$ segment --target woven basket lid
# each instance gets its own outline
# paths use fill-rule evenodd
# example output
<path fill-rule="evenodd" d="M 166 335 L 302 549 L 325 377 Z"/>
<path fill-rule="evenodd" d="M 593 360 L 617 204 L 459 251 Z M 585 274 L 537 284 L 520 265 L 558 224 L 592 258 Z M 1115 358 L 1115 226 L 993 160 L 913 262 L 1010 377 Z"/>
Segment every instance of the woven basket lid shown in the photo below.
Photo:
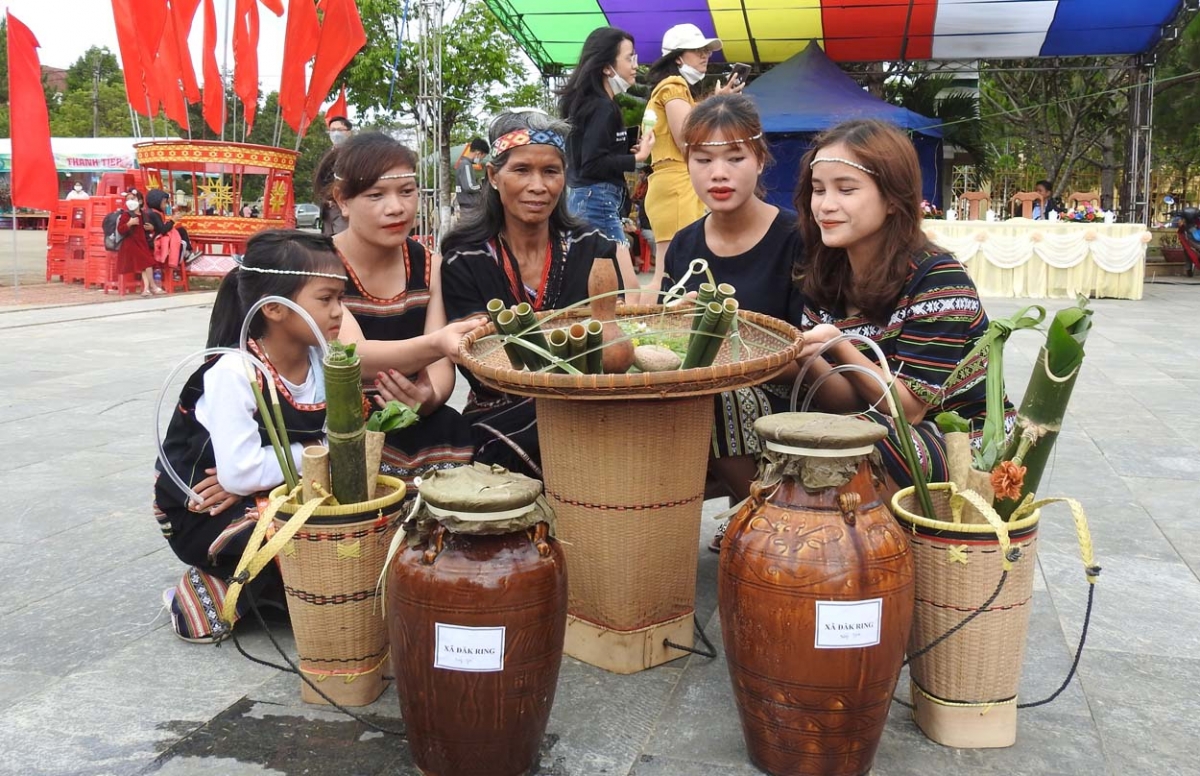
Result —
<path fill-rule="evenodd" d="M 534 503 L 543 491 L 541 482 L 521 474 L 510 472 L 502 467 L 476 463 L 471 465 L 436 471 L 423 480 L 419 487 L 420 496 L 428 503 L 443 510 L 468 513 L 502 512 L 522 508 Z"/>
<path fill-rule="evenodd" d="M 754 431 L 766 442 L 785 447 L 831 451 L 846 450 L 848 455 L 858 453 L 862 448 L 869 447 L 888 435 L 887 428 L 868 419 L 852 416 L 820 413 L 785 412 L 762 417 L 754 422 Z"/>

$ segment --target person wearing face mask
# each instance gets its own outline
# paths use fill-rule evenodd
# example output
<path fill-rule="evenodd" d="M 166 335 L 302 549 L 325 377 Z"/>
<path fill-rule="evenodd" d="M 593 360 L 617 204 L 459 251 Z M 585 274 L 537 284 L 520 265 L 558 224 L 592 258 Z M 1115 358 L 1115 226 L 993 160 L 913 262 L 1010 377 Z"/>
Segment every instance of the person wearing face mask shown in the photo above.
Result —
<path fill-rule="evenodd" d="M 118 250 L 117 271 L 122 274 L 129 273 L 141 274 L 142 284 L 141 296 L 148 297 L 154 294 L 164 294 L 164 290 L 154 283 L 153 272 L 157 265 L 153 247 L 155 224 L 147 217 L 145 204 L 142 192 L 132 188 L 127 195 L 125 207 L 118 218 L 117 230 L 123 237 Z"/>
<path fill-rule="evenodd" d="M 711 52 L 722 49 L 721 39 L 706 37 L 695 24 L 679 24 L 666 31 L 662 43 L 662 57 L 651 65 L 647 78 L 653 91 L 645 110 L 654 114 L 656 141 L 651 161 L 653 166 L 645 201 L 645 211 L 656 238 L 656 276 L 651 285 L 657 287 L 661 280 L 667 249 L 675 234 L 704 215 L 706 208 L 693 188 L 678 138 L 682 136 L 684 124 L 695 104 L 694 89 L 705 76 Z M 745 87 L 735 75 L 716 89 L 716 94 L 737 94 Z"/>
<path fill-rule="evenodd" d="M 80 182 L 76 181 L 73 186 L 72 190 L 68 192 L 65 198 L 67 200 L 85 200 L 90 199 L 90 195 L 85 190 Z"/>
<path fill-rule="evenodd" d="M 618 244 L 617 259 L 623 287 L 636 290 L 625 298 L 634 304 L 640 301 L 639 285 L 632 263 L 620 213 L 626 194 L 625 174 L 634 172 L 638 163 L 647 160 L 655 143 L 653 131 L 645 133 L 638 145 L 629 151 L 627 131 L 615 98 L 631 86 L 636 76 L 637 60 L 632 35 L 613 26 L 593 30 L 583 45 L 579 62 L 559 94 L 560 116 L 573 126 L 567 141 L 567 164 L 568 206 L 572 214 Z M 655 295 L 647 294 L 645 301 L 652 302 Z"/>
<path fill-rule="evenodd" d="M 335 147 L 340 145 L 346 141 L 351 135 L 353 128 L 352 124 L 345 116 L 332 116 L 327 121 L 327 131 L 330 141 Z"/>

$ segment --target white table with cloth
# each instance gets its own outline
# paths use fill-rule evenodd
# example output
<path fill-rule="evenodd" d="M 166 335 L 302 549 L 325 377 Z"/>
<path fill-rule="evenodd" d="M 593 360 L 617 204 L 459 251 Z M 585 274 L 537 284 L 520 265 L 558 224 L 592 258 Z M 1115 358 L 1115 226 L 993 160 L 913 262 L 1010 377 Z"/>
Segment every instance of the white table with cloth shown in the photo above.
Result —
<path fill-rule="evenodd" d="M 1150 234 L 1142 224 L 1050 222 L 1018 218 L 997 222 L 975 221 L 924 221 L 924 231 L 933 242 L 950 252 L 964 264 L 982 296 L 1029 298 L 1074 298 L 1078 293 L 1093 298 L 1142 299 L 1146 255 Z"/>

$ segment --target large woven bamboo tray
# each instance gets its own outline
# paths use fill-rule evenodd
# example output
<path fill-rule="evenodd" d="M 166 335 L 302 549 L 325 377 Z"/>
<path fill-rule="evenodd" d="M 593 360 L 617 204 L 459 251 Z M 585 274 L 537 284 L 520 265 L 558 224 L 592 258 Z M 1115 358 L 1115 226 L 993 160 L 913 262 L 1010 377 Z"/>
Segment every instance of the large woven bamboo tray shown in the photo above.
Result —
<path fill-rule="evenodd" d="M 525 371 L 513 369 L 494 327 L 490 322 L 467 334 L 459 345 L 463 365 L 488 386 L 506 393 L 539 398 L 564 398 L 584 400 L 638 399 L 665 399 L 712 394 L 765 382 L 776 376 L 798 357 L 802 344 L 802 336 L 798 329 L 783 321 L 759 313 L 738 311 L 738 330 L 741 340 L 736 357 L 730 341 L 724 342 L 712 366 L 685 370 L 575 375 L 545 371 Z M 641 322 L 649 328 L 642 336 L 666 331 L 683 337 L 690 329 L 693 313 L 690 308 L 664 310 L 662 306 L 627 306 L 616 309 L 618 323 Z M 561 327 L 590 316 L 587 305 L 537 314 L 545 329 Z"/>

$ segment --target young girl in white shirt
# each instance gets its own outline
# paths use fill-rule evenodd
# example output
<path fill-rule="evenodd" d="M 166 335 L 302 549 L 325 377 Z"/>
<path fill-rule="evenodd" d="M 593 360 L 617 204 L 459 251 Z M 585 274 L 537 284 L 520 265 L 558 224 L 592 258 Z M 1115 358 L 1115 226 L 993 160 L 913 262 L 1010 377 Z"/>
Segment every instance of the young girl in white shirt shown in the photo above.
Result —
<path fill-rule="evenodd" d="M 260 417 L 246 371 L 247 360 L 227 353 L 204 363 L 186 382 L 166 433 L 163 450 L 169 463 L 202 501 L 196 502 L 165 475 L 161 458 L 156 464 L 155 514 L 163 534 L 178 557 L 189 566 L 178 585 L 164 593 L 176 634 L 187 641 L 210 642 L 226 637 L 228 629 L 218 618 L 228 583 L 258 517 L 257 496 L 281 484 L 285 479 Z M 273 230 L 261 232 L 249 239 L 241 266 L 227 274 L 219 289 L 210 320 L 208 347 L 238 347 L 245 313 L 263 297 L 278 296 L 293 300 L 313 318 L 326 340 L 336 339 L 340 330 L 346 277 L 330 238 L 306 232 Z M 297 469 L 304 446 L 324 441 L 325 405 L 320 350 L 313 331 L 300 315 L 282 304 L 267 304 L 256 313 L 249 329 L 248 349 L 268 367 L 276 388 Z M 270 565 L 247 588 L 248 595 L 239 601 L 239 617 L 248 598 L 260 604 L 284 603 L 277 567 Z M 269 404 L 269 389 L 257 369 L 255 375 Z"/>

